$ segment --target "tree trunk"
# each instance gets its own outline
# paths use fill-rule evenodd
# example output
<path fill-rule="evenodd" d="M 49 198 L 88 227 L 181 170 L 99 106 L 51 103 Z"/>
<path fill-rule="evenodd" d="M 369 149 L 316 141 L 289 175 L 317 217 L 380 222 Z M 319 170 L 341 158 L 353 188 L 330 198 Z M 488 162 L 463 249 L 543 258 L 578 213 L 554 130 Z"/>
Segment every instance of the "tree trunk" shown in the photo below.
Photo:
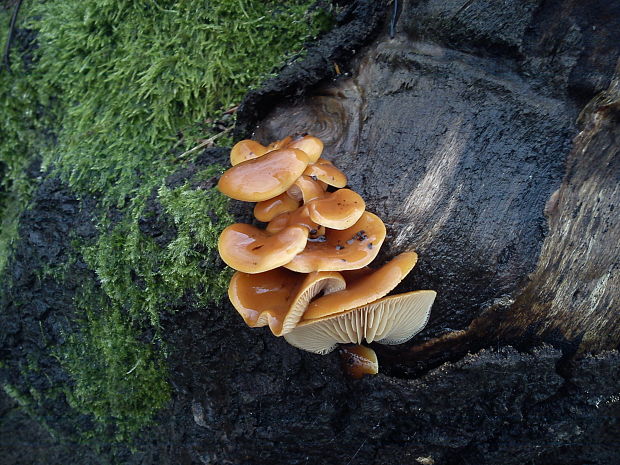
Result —
<path fill-rule="evenodd" d="M 361 0 L 347 3 L 335 29 L 309 50 L 308 55 L 247 96 L 238 114 L 237 138 L 253 136 L 265 143 L 299 131 L 315 134 L 326 141 L 325 155 L 348 175 L 350 187 L 365 198 L 368 209 L 383 218 L 389 233 L 377 262 L 382 262 L 407 249 L 419 252 L 419 264 L 397 290 L 433 289 L 439 292 L 428 327 L 408 344 L 390 347 L 376 345 L 381 373 L 355 382 L 343 376 L 337 351 L 325 357 L 299 351 L 265 329 L 249 329 L 228 303 L 207 309 L 188 307 L 162 317 L 174 400 L 142 442 L 139 454 L 116 457 L 124 463 L 241 464 L 611 464 L 619 461 L 620 413 L 620 331 L 619 294 L 620 68 L 615 71 L 620 43 L 620 3 L 604 1 L 578 2 L 570 0 L 484 1 L 458 0 L 392 1 Z M 10 296 L 29 302 L 22 313 L 3 318 L 2 351 L 21 364 L 36 347 L 42 325 L 52 333 L 66 315 L 49 309 L 70 306 L 72 294 L 82 279 L 93 279 L 85 267 L 68 281 L 72 288 L 58 289 L 32 271 L 31 263 L 60 261 L 70 246 L 69 229 L 91 239 L 96 234 L 85 212 L 96 209 L 87 198 L 79 203 L 57 179 L 44 179 L 31 208 L 23 217 Z M 226 151 L 212 149 L 168 180 L 170 185 L 189 179 L 200 167 L 226 159 Z M 48 437 L 35 455 L 41 463 L 66 463 L 67 451 Z M 153 198 L 152 215 L 141 223 L 145 234 L 162 235 L 164 213 Z M 61 425 L 67 401 L 59 400 L 48 404 L 43 419 Z M 101 459 L 92 451 L 71 457 L 77 463 L 95 463 Z M 238 219 L 252 218 L 250 204 L 233 204 Z M 59 380 L 67 375 L 50 369 L 47 375 Z"/>

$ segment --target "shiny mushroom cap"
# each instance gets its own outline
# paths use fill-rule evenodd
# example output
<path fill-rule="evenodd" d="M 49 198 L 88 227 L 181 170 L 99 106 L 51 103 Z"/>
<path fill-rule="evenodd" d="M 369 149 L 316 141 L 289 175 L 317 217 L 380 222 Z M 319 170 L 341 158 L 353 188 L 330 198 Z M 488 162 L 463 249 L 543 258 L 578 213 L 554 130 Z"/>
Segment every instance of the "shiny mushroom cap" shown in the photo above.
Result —
<path fill-rule="evenodd" d="M 347 182 L 347 178 L 345 174 L 337 168 L 329 161 L 321 158 L 315 163 L 309 165 L 304 172 L 304 174 L 334 187 L 339 188 L 346 186 Z"/>
<path fill-rule="evenodd" d="M 318 199 L 325 196 L 325 192 L 321 184 L 310 177 L 302 174 L 287 191 L 287 194 L 293 199 L 299 202 L 303 201 L 304 205 L 315 199 Z"/>
<path fill-rule="evenodd" d="M 379 217 L 369 212 L 364 212 L 360 218 L 352 227 L 342 230 L 327 229 L 325 235 L 320 239 L 308 242 L 305 249 L 284 266 L 293 271 L 307 273 L 314 271 L 337 271 L 364 267 L 375 258 L 385 238 L 386 232 L 385 226 Z"/>
<path fill-rule="evenodd" d="M 310 161 L 312 163 L 316 162 L 320 157 L 322 153 L 324 145 L 321 140 L 313 136 L 307 135 L 292 140 L 292 142 L 288 143 L 287 148 L 295 148 L 303 151 L 307 154 Z"/>
<path fill-rule="evenodd" d="M 269 222 L 277 216 L 283 213 L 294 211 L 299 207 L 299 202 L 290 197 L 287 193 L 283 193 L 273 198 L 259 202 L 254 206 L 254 215 L 256 219 L 262 222 Z"/>
<path fill-rule="evenodd" d="M 340 189 L 334 192 L 326 194 L 308 203 L 308 209 L 310 218 L 316 223 L 331 229 L 343 230 L 352 227 L 360 218 L 365 210 L 365 202 L 358 193 L 348 189 Z"/>
<path fill-rule="evenodd" d="M 327 294 L 343 289 L 345 285 L 344 279 L 338 272 L 318 272 L 305 275 L 297 273 L 281 268 L 277 268 L 263 273 L 251 274 L 236 272 L 233 276 L 230 283 L 228 293 L 231 303 L 250 327 L 269 326 L 274 335 L 280 336 L 289 332 L 294 329 L 312 298 L 320 293 Z"/>
<path fill-rule="evenodd" d="M 281 266 L 289 262 L 300 252 L 305 248 L 308 236 L 308 229 L 298 225 L 287 227 L 273 236 L 251 225 L 238 223 L 227 227 L 221 234 L 218 241 L 218 249 L 221 257 L 225 263 L 236 270 L 251 274 L 264 272 Z"/>
<path fill-rule="evenodd" d="M 249 140 L 243 140 L 234 145 L 230 153 L 230 160 L 232 167 L 242 162 L 260 157 L 267 153 L 267 147 L 255 141 L 247 139 Z"/>
<path fill-rule="evenodd" d="M 297 225 L 305 227 L 309 232 L 317 230 L 319 227 L 316 223 L 312 221 L 309 215 L 307 206 L 302 206 L 293 211 L 282 213 L 271 220 L 266 227 L 266 231 L 270 234 L 275 234 L 287 227 Z"/>
<path fill-rule="evenodd" d="M 218 183 L 218 189 L 224 194 L 237 200 L 253 202 L 258 202 L 270 199 L 283 193 L 301 176 L 309 161 L 305 153 L 296 149 L 280 149 L 268 153 L 260 157 L 242 162 L 227 170 L 221 177 Z"/>
<path fill-rule="evenodd" d="M 339 343 L 344 344 L 350 343 L 359 344 L 365 339 L 368 343 L 373 341 L 384 344 L 400 344 L 410 339 L 423 329 L 427 322 L 430 314 L 430 310 L 436 295 L 436 291 L 426 290 L 420 290 L 386 297 L 366 305 L 338 314 L 315 320 L 302 321 L 296 328 L 285 336 L 286 341 L 295 347 L 308 351 L 320 354 L 326 354 L 332 351 Z"/>
<path fill-rule="evenodd" d="M 267 151 L 269 152 L 275 150 L 277 150 L 288 147 L 288 146 L 293 140 L 292 136 L 288 136 L 280 140 L 270 143 L 267 147 Z"/>
<path fill-rule="evenodd" d="M 396 287 L 413 268 L 417 261 L 417 254 L 413 252 L 406 252 L 399 255 L 376 271 L 352 281 L 348 280 L 346 289 L 332 294 L 323 296 L 313 301 L 309 306 L 303 317 L 304 320 L 311 320 L 321 318 L 365 305 L 383 297 Z"/>

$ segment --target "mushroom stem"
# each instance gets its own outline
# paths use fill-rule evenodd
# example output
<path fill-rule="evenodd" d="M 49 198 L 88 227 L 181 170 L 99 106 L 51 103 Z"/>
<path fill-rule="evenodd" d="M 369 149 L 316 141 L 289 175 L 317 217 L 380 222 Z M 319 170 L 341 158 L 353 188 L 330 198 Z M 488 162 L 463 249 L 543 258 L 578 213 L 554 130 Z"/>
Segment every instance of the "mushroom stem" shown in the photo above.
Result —
<path fill-rule="evenodd" d="M 343 368 L 346 374 L 353 379 L 360 379 L 365 375 L 374 375 L 378 373 L 379 367 L 377 356 L 373 349 L 360 345 L 356 345 L 354 346 L 341 346 L 339 352 Z"/>

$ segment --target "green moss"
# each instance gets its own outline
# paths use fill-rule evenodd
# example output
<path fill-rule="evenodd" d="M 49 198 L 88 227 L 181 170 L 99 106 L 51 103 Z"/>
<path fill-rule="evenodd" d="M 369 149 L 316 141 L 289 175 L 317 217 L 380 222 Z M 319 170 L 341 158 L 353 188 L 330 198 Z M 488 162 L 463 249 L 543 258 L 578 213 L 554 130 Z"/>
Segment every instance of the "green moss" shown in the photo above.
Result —
<path fill-rule="evenodd" d="M 189 288 L 195 291 L 200 305 L 204 305 L 214 298 L 218 300 L 225 294 L 232 271 L 228 269 L 223 272 L 212 265 L 217 253 L 217 241 L 222 229 L 233 221 L 227 210 L 228 200 L 215 189 L 203 190 L 192 189 L 188 182 L 181 187 L 174 189 L 161 187 L 158 192 L 159 200 L 166 211 L 172 218 L 177 230 L 177 237 L 167 245 L 160 271 L 171 293 L 178 298 Z M 198 173 L 197 177 L 211 177 L 216 173 L 221 173 L 222 169 L 217 166 Z"/>
<path fill-rule="evenodd" d="M 237 0 L 220 0 L 198 5 L 193 1 L 135 1 L 47 1 L 35 6 L 34 13 L 38 19 L 31 24 L 39 31 L 40 54 L 39 66 L 44 70 L 45 85 L 63 96 L 65 110 L 56 150 L 45 162 L 55 162 L 62 176 L 80 190 L 102 194 L 104 203 L 122 205 L 148 182 L 170 172 L 176 154 L 194 145 L 197 131 L 203 136 L 210 131 L 200 123 L 239 102 L 248 87 L 280 62 L 285 54 L 299 50 L 304 39 L 317 31 L 306 14 L 308 2 L 280 2 Z"/>
<path fill-rule="evenodd" d="M 8 383 L 2 384 L 2 388 L 6 395 L 13 399 L 18 404 L 19 408 L 32 418 L 36 419 L 39 425 L 49 433 L 51 437 L 56 437 L 55 431 L 51 428 L 46 420 L 38 414 L 35 406 L 36 400 L 40 394 L 33 389 L 30 389 L 29 395 L 24 394 L 16 387 Z"/>
<path fill-rule="evenodd" d="M 23 408 L 29 408 L 31 403 L 31 399 L 25 396 L 17 389 L 13 386 L 7 383 L 2 385 L 3 389 L 7 395 L 15 401 Z"/>
<path fill-rule="evenodd" d="M 2 275 L 10 255 L 11 248 L 17 238 L 18 217 L 27 206 L 37 182 L 29 177 L 26 170 L 35 159 L 48 142 L 45 129 L 53 125 L 53 116 L 41 111 L 45 92 L 36 85 L 36 80 L 30 77 L 31 70 L 26 66 L 17 52 L 11 54 L 12 74 L 4 70 L 0 71 L 0 112 L 2 119 L 0 126 L 0 276 Z M 0 8 L 0 50 L 4 51 L 10 17 L 10 11 Z"/>
<path fill-rule="evenodd" d="M 87 310 L 82 332 L 68 335 L 68 340 L 60 353 L 60 363 L 70 374 L 76 383 L 68 393 L 68 401 L 76 410 L 93 416 L 101 431 L 112 428 L 115 439 L 126 440 L 150 422 L 157 411 L 166 405 L 170 397 L 170 389 L 166 379 L 166 371 L 165 364 L 155 346 L 137 339 L 135 330 L 118 309 L 112 307 Z"/>
<path fill-rule="evenodd" d="M 85 259 L 97 271 L 102 287 L 111 301 L 128 312 L 138 322 L 146 314 L 154 326 L 158 326 L 160 312 L 174 307 L 177 300 L 191 289 L 201 305 L 220 299 L 226 290 L 230 274 L 213 265 L 217 252 L 216 246 L 218 237 L 223 228 L 233 221 L 227 210 L 228 200 L 214 188 L 205 190 L 194 189 L 187 183 L 181 187 L 172 190 L 163 186 L 158 189 L 158 199 L 171 220 L 169 227 L 177 230 L 177 236 L 164 247 L 159 246 L 155 241 L 140 231 L 137 219 L 129 217 L 112 228 L 110 232 L 101 235 L 97 243 L 86 249 Z M 211 177 L 222 172 L 222 167 L 214 166 L 197 175 Z"/>
<path fill-rule="evenodd" d="M 0 274 L 17 236 L 17 221 L 38 182 L 26 174 L 26 168 L 40 160 L 44 169 L 60 177 L 73 188 L 78 197 L 96 195 L 103 214 L 98 220 L 99 237 L 90 244 L 81 244 L 67 257 L 82 257 L 99 280 L 85 283 L 85 290 L 77 300 L 77 314 L 82 315 L 79 334 L 69 335 L 68 343 L 57 348 L 57 355 L 74 381 L 68 395 L 73 406 L 116 431 L 116 438 L 124 438 L 150 422 L 155 411 L 166 403 L 168 392 L 163 348 L 143 341 L 145 333 L 157 334 L 160 312 L 178 308 L 193 299 L 181 299 L 190 293 L 201 306 L 222 297 L 229 275 L 217 264 L 215 247 L 219 231 L 232 220 L 226 211 L 227 201 L 215 191 L 193 189 L 189 183 L 175 189 L 165 188 L 164 179 L 200 152 L 178 156 L 219 131 L 214 125 L 229 107 L 238 104 L 248 88 L 257 85 L 293 54 L 301 53 L 304 41 L 319 33 L 329 22 L 324 11 L 309 8 L 311 0 L 278 1 L 228 0 L 197 2 L 187 0 L 125 1 L 115 0 L 24 0 L 19 24 L 34 31 L 38 48 L 28 56 L 21 56 L 16 47 L 12 53 L 13 74 L 0 73 L 0 104 L 4 119 L 0 141 L 0 164 L 3 174 L 0 189 L 1 230 L 0 235 Z M 160 245 L 140 230 L 139 219 L 146 214 L 147 199 L 154 192 L 176 234 L 166 245 Z M 43 263 L 39 276 L 54 276 L 61 281 L 66 266 L 49 271 Z M 5 38 L 10 12 L 0 10 L 0 37 Z M 208 177 L 221 168 L 214 167 L 196 176 Z"/>

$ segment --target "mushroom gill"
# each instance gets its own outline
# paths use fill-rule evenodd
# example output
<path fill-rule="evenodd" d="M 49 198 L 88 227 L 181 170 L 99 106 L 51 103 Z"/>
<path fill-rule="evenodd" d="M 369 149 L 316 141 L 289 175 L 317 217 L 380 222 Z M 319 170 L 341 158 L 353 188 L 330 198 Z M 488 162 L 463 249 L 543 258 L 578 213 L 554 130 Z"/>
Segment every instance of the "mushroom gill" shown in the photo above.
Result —
<path fill-rule="evenodd" d="M 392 345 L 403 343 L 415 336 L 426 324 L 430 314 L 430 310 L 436 295 L 435 291 L 421 290 L 385 297 L 369 304 L 337 314 L 314 320 L 302 320 L 295 329 L 284 336 L 289 344 L 304 350 L 320 354 L 326 354 L 332 351 L 337 345 L 350 343 L 359 344 L 364 340 L 369 343 L 374 342 Z"/>

